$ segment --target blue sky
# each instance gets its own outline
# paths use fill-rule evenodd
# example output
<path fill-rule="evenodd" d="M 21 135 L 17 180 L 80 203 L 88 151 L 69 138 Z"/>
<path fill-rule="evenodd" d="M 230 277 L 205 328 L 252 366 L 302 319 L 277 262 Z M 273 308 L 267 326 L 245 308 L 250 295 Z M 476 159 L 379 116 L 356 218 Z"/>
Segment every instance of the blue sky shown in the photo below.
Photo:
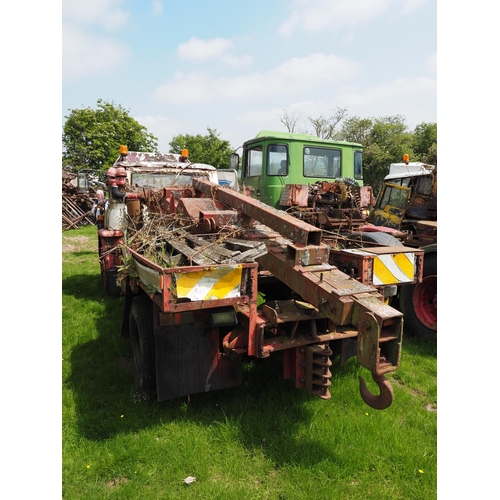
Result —
<path fill-rule="evenodd" d="M 166 151 L 173 136 L 181 134 L 206 134 L 209 126 L 236 148 L 263 129 L 285 130 L 279 116 L 299 112 L 305 117 L 329 116 L 339 107 L 346 108 L 350 116 L 370 117 L 402 114 L 410 128 L 422 122 L 437 122 L 437 88 L 436 79 L 437 11 L 436 0 L 256 0 L 251 2 L 186 0 L 181 2 L 168 0 L 62 0 L 62 122 L 69 109 L 95 107 L 98 97 L 122 105 L 159 140 L 159 150 Z M 312 130 L 305 120 L 303 129 Z"/>

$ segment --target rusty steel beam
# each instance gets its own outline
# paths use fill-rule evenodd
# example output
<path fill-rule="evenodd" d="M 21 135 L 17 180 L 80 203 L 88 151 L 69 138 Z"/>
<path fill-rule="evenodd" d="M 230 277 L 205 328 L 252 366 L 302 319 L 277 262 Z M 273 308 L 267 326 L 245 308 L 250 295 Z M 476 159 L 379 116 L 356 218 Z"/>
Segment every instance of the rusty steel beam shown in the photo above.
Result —
<path fill-rule="evenodd" d="M 371 286 L 362 284 L 348 277 L 334 266 L 329 265 L 313 266 L 291 266 L 287 264 L 286 252 L 277 248 L 268 247 L 268 253 L 257 259 L 260 265 L 269 270 L 273 275 L 292 289 L 300 296 L 311 304 L 337 325 L 341 326 L 351 324 L 354 305 L 353 296 L 357 294 L 376 293 L 376 289 Z"/>
<path fill-rule="evenodd" d="M 321 229 L 299 220 L 296 218 L 250 197 L 239 193 L 229 188 L 224 188 L 205 180 L 199 179 L 193 179 L 193 188 L 214 199 L 241 212 L 248 217 L 256 220 L 280 233 L 283 236 L 294 242 L 305 246 L 312 245 L 320 246 L 322 238 L 322 233 Z"/>

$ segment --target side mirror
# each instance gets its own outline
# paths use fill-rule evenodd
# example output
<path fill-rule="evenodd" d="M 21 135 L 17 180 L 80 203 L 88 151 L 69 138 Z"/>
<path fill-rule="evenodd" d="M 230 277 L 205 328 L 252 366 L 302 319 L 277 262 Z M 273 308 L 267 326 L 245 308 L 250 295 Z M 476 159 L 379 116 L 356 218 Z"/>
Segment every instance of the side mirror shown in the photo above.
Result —
<path fill-rule="evenodd" d="M 239 161 L 240 159 L 238 154 L 236 153 L 231 153 L 230 158 L 230 168 L 237 170 L 239 169 Z"/>

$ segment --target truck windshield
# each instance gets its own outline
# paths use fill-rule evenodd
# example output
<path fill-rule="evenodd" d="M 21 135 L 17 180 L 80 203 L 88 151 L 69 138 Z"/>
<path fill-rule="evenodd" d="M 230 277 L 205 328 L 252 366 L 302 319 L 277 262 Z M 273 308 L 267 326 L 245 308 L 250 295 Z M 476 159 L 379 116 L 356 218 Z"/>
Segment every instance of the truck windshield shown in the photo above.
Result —
<path fill-rule="evenodd" d="M 333 149 L 312 147 L 304 147 L 303 167 L 304 177 L 341 178 L 341 150 L 337 149 Z"/>
<path fill-rule="evenodd" d="M 202 177 L 209 178 L 208 172 L 199 171 L 195 172 L 191 171 L 192 172 L 183 172 L 179 174 L 174 172 L 170 173 L 132 173 L 131 178 L 131 185 L 137 187 L 142 187 L 152 189 L 159 189 L 171 186 L 175 183 L 175 185 L 192 185 L 192 177 Z"/>
<path fill-rule="evenodd" d="M 408 188 L 392 186 L 386 183 L 383 195 L 379 204 L 379 209 L 384 210 L 387 206 L 402 209 L 404 209 L 406 206 L 410 190 Z"/>

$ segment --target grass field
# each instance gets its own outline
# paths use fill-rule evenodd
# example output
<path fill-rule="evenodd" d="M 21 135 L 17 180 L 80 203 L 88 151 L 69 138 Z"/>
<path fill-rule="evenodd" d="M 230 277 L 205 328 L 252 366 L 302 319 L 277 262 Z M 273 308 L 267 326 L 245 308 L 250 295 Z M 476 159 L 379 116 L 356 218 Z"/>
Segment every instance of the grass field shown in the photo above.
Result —
<path fill-rule="evenodd" d="M 351 359 L 342 367 L 334 363 L 330 401 L 324 401 L 294 387 L 292 382 L 283 380 L 280 365 L 273 359 L 247 361 L 244 366 L 243 383 L 240 387 L 163 402 L 134 402 L 130 345 L 120 338 L 122 299 L 107 296 L 100 283 L 95 226 L 62 232 L 62 267 L 62 353 L 62 494 L 65 499 L 289 499 L 435 499 L 437 494 L 437 364 L 435 343 L 404 338 L 400 370 L 390 376 L 395 396 L 394 404 L 385 411 L 373 410 L 364 404 L 358 391 L 358 374 L 371 383 L 370 374 Z M 190 485 L 184 481 L 189 477 L 197 478 Z"/>

